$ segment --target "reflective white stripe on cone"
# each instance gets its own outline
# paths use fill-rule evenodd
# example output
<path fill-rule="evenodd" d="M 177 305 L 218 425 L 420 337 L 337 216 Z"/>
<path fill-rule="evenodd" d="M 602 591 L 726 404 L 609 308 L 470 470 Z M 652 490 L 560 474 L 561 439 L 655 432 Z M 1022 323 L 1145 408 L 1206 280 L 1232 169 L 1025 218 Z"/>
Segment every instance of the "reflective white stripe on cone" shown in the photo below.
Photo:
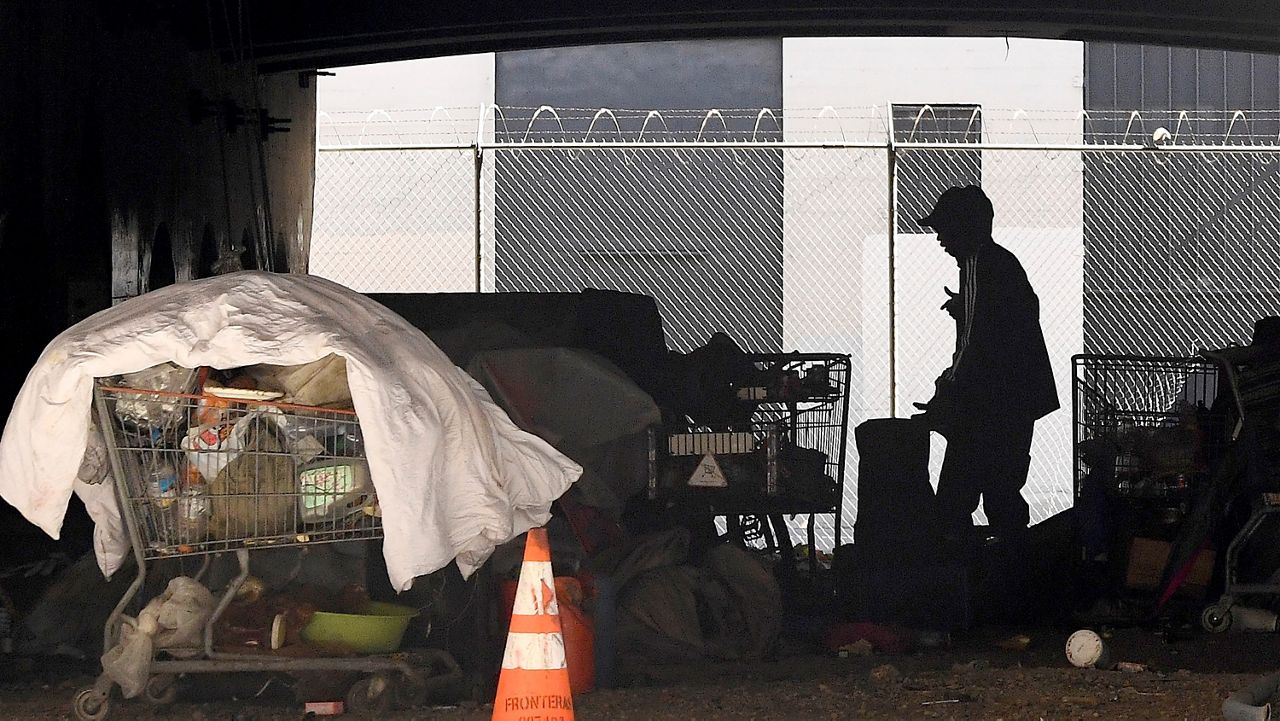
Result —
<path fill-rule="evenodd" d="M 506 669 L 551 670 L 567 668 L 565 650 L 562 638 L 558 634 L 536 633 L 518 633 L 512 632 L 508 636 L 502 667 Z"/>
<path fill-rule="evenodd" d="M 525 561 L 523 565 L 518 583 L 518 587 L 512 611 L 513 616 L 524 616 L 545 615 L 558 616 L 558 602 L 555 596 L 552 565 L 550 561 Z"/>

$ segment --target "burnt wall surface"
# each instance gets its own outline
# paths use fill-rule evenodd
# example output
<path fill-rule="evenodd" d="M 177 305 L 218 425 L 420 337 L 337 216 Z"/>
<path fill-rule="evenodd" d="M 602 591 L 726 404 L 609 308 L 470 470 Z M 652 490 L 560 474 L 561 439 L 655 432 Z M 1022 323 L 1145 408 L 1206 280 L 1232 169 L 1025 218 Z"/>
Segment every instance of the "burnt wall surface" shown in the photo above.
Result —
<path fill-rule="evenodd" d="M 0 319 L 6 353 L 0 354 L 0 419 L 6 418 L 19 385 L 45 345 L 63 329 L 118 300 L 168 282 L 206 276 L 220 257 L 223 269 L 239 264 L 273 269 L 304 271 L 308 251 L 313 183 L 315 96 L 313 77 L 292 72 L 264 77 L 249 60 L 233 62 L 209 52 L 194 52 L 146 2 L 92 3 L 70 0 L 0 1 L 0 93 L 6 107 L 0 115 Z M 260 132 L 255 108 L 265 108 L 272 117 L 289 119 L 290 132 Z M 0 503 L 0 536 L 26 525 L 12 522 L 13 510 Z"/>

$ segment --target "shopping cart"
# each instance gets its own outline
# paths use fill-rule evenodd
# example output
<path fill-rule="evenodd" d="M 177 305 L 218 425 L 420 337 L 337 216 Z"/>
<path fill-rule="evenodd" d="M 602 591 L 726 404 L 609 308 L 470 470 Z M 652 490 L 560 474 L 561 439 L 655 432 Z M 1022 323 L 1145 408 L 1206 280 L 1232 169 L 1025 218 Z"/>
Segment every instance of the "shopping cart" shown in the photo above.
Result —
<path fill-rule="evenodd" d="M 850 356 L 841 353 L 750 353 L 745 356 L 755 370 L 746 385 L 733 389 L 745 422 L 732 429 L 711 429 L 686 418 L 680 426 L 649 430 L 648 496 L 698 515 L 725 518 L 728 538 L 749 545 L 761 545 L 788 560 L 795 555 L 786 516 L 805 516 L 810 574 L 817 574 L 818 560 L 815 515 L 831 515 L 833 549 L 840 544 L 844 476 L 848 435 Z"/>
<path fill-rule="evenodd" d="M 154 652 L 142 698 L 153 703 L 170 703 L 178 697 L 177 679 L 190 674 L 240 672 L 288 673 L 318 671 L 348 672 L 355 680 L 345 698 L 348 711 L 378 716 L 392 705 L 416 705 L 431 689 L 457 680 L 461 670 L 449 654 L 435 651 L 357 655 L 331 648 L 309 658 L 274 653 L 279 635 L 236 645 L 219 636 L 219 623 L 249 579 L 251 550 L 381 539 L 380 509 L 369 478 L 359 420 L 353 411 L 307 407 L 269 401 L 120 388 L 101 382 L 95 387 L 94 410 L 108 456 L 118 502 L 138 572 L 104 627 L 104 650 L 117 646 L 124 626 L 135 622 L 124 614 L 139 598 L 147 579 L 148 565 L 164 559 L 188 559 L 200 567 L 193 578 L 202 580 L 216 554 L 234 553 L 240 571 L 214 599 L 216 604 L 203 627 L 203 641 L 188 648 L 167 648 Z M 104 672 L 93 685 L 78 691 L 72 708 L 79 721 L 99 721 L 109 714 L 114 681 Z"/>
<path fill-rule="evenodd" d="M 1139 552 L 1153 544 L 1136 545 L 1142 539 L 1164 544 L 1179 538 L 1196 499 L 1210 482 L 1212 462 L 1220 452 L 1221 420 L 1215 410 L 1220 392 L 1216 367 L 1206 358 L 1104 355 L 1081 355 L 1073 357 L 1073 447 L 1074 507 L 1077 524 L 1077 574 L 1103 582 L 1121 607 L 1132 604 L 1135 614 L 1145 614 L 1151 588 L 1160 584 L 1150 577 L 1148 555 Z"/>
<path fill-rule="evenodd" d="M 1073 455 L 1076 503 L 1080 502 L 1090 483 L 1113 499 L 1172 506 L 1183 505 L 1206 474 L 1205 456 L 1217 430 L 1207 411 L 1218 395 L 1217 374 L 1213 363 L 1204 358 L 1101 355 L 1080 355 L 1073 357 Z"/>
<path fill-rule="evenodd" d="M 1201 616 L 1201 625 L 1210 632 L 1224 632 L 1254 612 L 1240 602 L 1245 599 L 1265 599 L 1272 604 L 1280 595 L 1280 581 L 1274 573 L 1269 578 L 1249 579 L 1242 574 L 1242 556 L 1259 537 L 1267 544 L 1276 537 L 1280 508 L 1280 463 L 1280 442 L 1275 423 L 1280 414 L 1280 361 L 1264 356 L 1252 357 L 1236 348 L 1202 352 L 1203 356 L 1217 364 L 1226 380 L 1234 402 L 1230 430 L 1231 446 L 1216 479 L 1223 497 L 1213 508 L 1224 507 L 1232 500 L 1228 496 L 1238 492 L 1249 495 L 1249 517 L 1230 542 L 1225 559 L 1223 592 L 1219 599 L 1205 608 Z M 1274 613 L 1270 615 L 1270 630 L 1275 630 Z M 1248 476 L 1250 482 L 1240 482 Z"/>

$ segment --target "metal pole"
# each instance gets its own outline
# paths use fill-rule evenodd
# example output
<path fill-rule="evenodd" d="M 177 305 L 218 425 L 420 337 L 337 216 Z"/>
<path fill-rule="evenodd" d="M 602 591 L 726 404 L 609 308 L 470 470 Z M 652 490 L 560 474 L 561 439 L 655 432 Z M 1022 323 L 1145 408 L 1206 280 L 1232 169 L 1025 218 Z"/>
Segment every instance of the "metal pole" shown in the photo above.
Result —
<path fill-rule="evenodd" d="M 475 240 L 475 292 L 479 293 L 483 291 L 482 280 L 483 254 L 482 205 L 482 183 L 485 112 L 485 104 L 481 103 L 478 107 L 476 133 L 473 144 L 474 154 L 474 218 Z"/>
<path fill-rule="evenodd" d="M 896 418 L 896 278 L 896 228 L 898 189 L 896 169 L 896 149 L 891 130 L 887 147 L 888 193 L 888 308 L 889 327 L 888 340 L 889 394 L 889 413 L 891 418 Z"/>
<path fill-rule="evenodd" d="M 482 225 L 482 187 L 483 151 L 478 143 L 474 147 L 474 204 L 475 256 L 475 293 L 482 293 L 483 236 Z"/>
<path fill-rule="evenodd" d="M 106 447 L 115 486 L 115 498 L 127 532 L 137 569 L 135 577 L 113 609 L 104 628 L 104 649 L 109 650 L 115 646 L 120 626 L 125 610 L 142 590 L 147 576 L 147 567 L 143 549 L 144 541 L 138 527 L 135 508 L 130 499 L 129 482 L 134 479 L 127 474 L 121 456 L 113 423 L 118 423 L 107 403 L 102 391 L 95 384 L 94 395 L 97 428 Z"/>

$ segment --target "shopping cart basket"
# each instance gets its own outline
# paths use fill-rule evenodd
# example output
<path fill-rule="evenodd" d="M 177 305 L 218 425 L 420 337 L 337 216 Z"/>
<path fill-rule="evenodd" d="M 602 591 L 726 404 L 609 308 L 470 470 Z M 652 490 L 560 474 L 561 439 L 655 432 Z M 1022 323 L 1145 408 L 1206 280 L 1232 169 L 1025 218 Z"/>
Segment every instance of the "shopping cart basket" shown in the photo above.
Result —
<path fill-rule="evenodd" d="M 346 671 L 357 679 L 346 696 L 347 710 L 376 716 L 394 702 L 413 705 L 433 686 L 451 682 L 461 674 L 457 664 L 444 652 L 296 657 L 273 654 L 269 649 L 231 648 L 217 639 L 216 627 L 249 577 L 251 550 L 381 539 L 380 509 L 369 477 L 359 419 L 354 412 L 272 402 L 114 387 L 101 381 L 95 388 L 94 411 L 108 454 L 118 503 L 139 572 L 108 619 L 104 632 L 104 649 L 112 649 L 121 638 L 122 626 L 133 621 L 125 615 L 145 586 L 149 564 L 168 558 L 192 559 L 200 564 L 195 579 L 203 578 L 216 554 L 235 553 L 240 571 L 215 598 L 216 604 L 203 629 L 203 643 L 191 648 L 167 648 L 154 653 L 143 697 L 154 703 L 172 702 L 177 696 L 176 679 L 192 673 Z M 74 696 L 73 711 L 80 721 L 99 721 L 109 714 L 114 683 L 105 673 Z"/>

